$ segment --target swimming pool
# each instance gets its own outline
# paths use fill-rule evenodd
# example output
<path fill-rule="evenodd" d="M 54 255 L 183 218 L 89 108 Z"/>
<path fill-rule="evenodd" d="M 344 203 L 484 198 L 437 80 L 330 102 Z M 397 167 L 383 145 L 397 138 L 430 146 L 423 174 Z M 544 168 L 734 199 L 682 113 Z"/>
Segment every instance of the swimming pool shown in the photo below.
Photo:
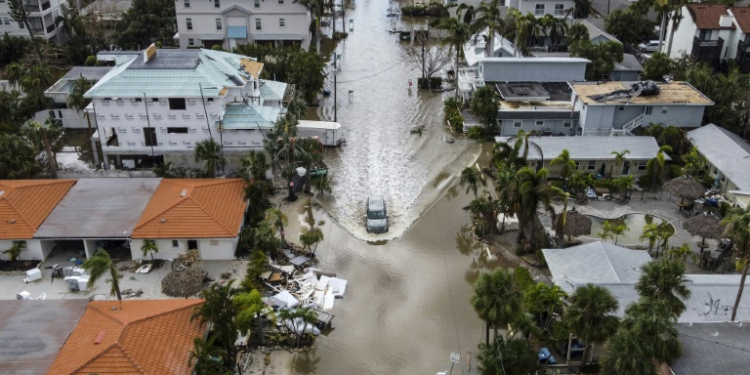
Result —
<path fill-rule="evenodd" d="M 591 237 L 598 238 L 603 229 L 605 220 L 622 220 L 626 225 L 630 229 L 618 237 L 618 245 L 625 245 L 648 244 L 648 240 L 641 240 L 639 239 L 643 232 L 644 225 L 648 222 L 659 224 L 667 222 L 667 221 L 654 215 L 640 214 L 627 214 L 618 218 L 612 219 L 608 219 L 587 215 L 592 220 Z M 669 227 L 672 229 L 672 233 L 674 233 L 674 228 L 670 223 Z"/>

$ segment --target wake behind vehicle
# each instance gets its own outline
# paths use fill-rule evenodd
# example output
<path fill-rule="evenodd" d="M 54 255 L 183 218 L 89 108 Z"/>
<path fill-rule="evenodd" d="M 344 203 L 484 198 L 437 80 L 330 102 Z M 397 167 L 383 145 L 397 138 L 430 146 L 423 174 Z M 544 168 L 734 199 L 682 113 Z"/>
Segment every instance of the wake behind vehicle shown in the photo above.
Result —
<path fill-rule="evenodd" d="M 385 200 L 379 196 L 372 196 L 367 198 L 366 207 L 366 229 L 368 233 L 383 233 L 388 231 L 388 215 Z"/>

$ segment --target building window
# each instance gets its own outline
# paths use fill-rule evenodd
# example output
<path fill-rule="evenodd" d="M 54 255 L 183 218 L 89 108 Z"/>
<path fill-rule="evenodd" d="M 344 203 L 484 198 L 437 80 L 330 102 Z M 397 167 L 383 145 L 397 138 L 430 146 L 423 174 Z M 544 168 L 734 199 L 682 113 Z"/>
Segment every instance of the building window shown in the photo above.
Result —
<path fill-rule="evenodd" d="M 193 30 L 192 18 L 186 18 L 186 22 L 187 30 Z"/>
<path fill-rule="evenodd" d="M 188 38 L 188 46 L 194 46 L 194 39 L 190 38 L 189 40 Z M 158 102 L 158 99 L 154 99 L 153 101 Z"/>
<path fill-rule="evenodd" d="M 521 128 L 522 126 L 522 121 L 520 120 L 514 120 L 513 123 L 513 127 L 516 128 Z"/>
<path fill-rule="evenodd" d="M 19 22 L 18 25 L 19 23 L 19 28 L 21 29 L 25 29 L 25 26 L 23 22 Z"/>
<path fill-rule="evenodd" d="M 643 162 L 638 164 L 638 169 L 639 171 L 643 171 L 647 170 L 647 163 Z"/>
<path fill-rule="evenodd" d="M 575 165 L 575 170 L 579 170 L 580 168 L 580 162 L 578 161 L 574 161 Z"/>
<path fill-rule="evenodd" d="M 285 27 L 285 20 L 284 18 L 280 18 L 279 21 L 279 26 L 281 27 Z"/>
<path fill-rule="evenodd" d="M 186 100 L 183 98 L 168 98 L 170 110 L 185 110 L 186 108 Z"/>
<path fill-rule="evenodd" d="M 220 0 L 214 0 L 215 9 L 216 8 L 220 8 Z"/>
<path fill-rule="evenodd" d="M 535 7 L 535 15 L 543 15 L 545 12 L 545 4 L 536 4 Z"/>
<path fill-rule="evenodd" d="M 167 127 L 167 134 L 188 134 L 188 128 L 186 127 Z"/>
<path fill-rule="evenodd" d="M 284 0 L 279 0 L 279 4 L 283 4 L 282 5 L 284 4 Z"/>
<path fill-rule="evenodd" d="M 3 19 L 4 25 L 10 25 L 11 19 L 10 21 L 10 17 L 4 17 Z"/>
<path fill-rule="evenodd" d="M 218 30 L 222 30 L 222 19 L 220 18 L 216 18 L 216 29 Z"/>
<path fill-rule="evenodd" d="M 564 4 L 555 4 L 555 15 L 563 15 L 564 13 Z"/>
<path fill-rule="evenodd" d="M 159 98 L 152 98 L 152 102 L 159 102 Z M 189 41 L 192 41 L 194 39 L 189 39 Z M 193 42 L 189 42 L 191 43 Z"/>
<path fill-rule="evenodd" d="M 564 120 L 563 123 L 563 127 L 566 128 L 570 128 L 572 125 L 572 121 L 570 120 Z"/>
<path fill-rule="evenodd" d="M 651 115 L 653 111 L 653 107 L 652 106 L 649 106 L 645 107 L 645 114 L 647 115 Z"/>
<path fill-rule="evenodd" d="M 587 170 L 595 170 L 596 168 L 596 161 L 592 160 L 590 161 L 588 161 Z"/>
<path fill-rule="evenodd" d="M 190 8 L 190 0 L 184 0 L 184 7 L 186 8 Z"/>
<path fill-rule="evenodd" d="M 255 24 L 256 30 L 261 30 L 262 28 L 261 21 L 262 20 L 258 18 L 256 19 L 255 20 Z"/>
<path fill-rule="evenodd" d="M 179 248 L 179 244 L 178 240 L 172 240 L 172 247 L 175 248 Z"/>
<path fill-rule="evenodd" d="M 668 107 L 667 106 L 663 106 L 661 110 L 662 115 L 663 114 L 667 114 L 668 110 Z"/>
<path fill-rule="evenodd" d="M 544 120 L 536 120 L 535 125 L 538 126 L 544 126 Z"/>
<path fill-rule="evenodd" d="M 259 8 L 260 6 L 260 0 L 254 0 L 254 6 L 255 8 Z"/>

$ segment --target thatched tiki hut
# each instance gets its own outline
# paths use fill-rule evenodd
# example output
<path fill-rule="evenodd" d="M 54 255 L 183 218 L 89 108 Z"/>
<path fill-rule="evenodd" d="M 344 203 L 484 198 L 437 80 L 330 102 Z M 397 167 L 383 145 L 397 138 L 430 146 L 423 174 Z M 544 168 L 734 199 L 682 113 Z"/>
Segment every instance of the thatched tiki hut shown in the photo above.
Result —
<path fill-rule="evenodd" d="M 709 215 L 704 213 L 704 214 L 697 215 L 683 222 L 683 228 L 691 234 L 702 238 L 702 247 L 705 247 L 705 238 L 716 239 L 721 237 L 724 231 L 724 226 L 720 224 L 720 219 L 714 215 Z"/>
<path fill-rule="evenodd" d="M 685 199 L 694 200 L 704 195 L 705 189 L 701 183 L 688 176 L 683 176 L 671 180 L 664 184 L 664 189 L 671 194 L 681 198 L 680 204 L 682 204 Z"/>
<path fill-rule="evenodd" d="M 567 236 L 570 242 L 571 237 L 576 237 L 584 235 L 590 235 L 591 231 L 592 223 L 591 219 L 577 211 L 573 208 L 570 212 L 569 210 L 566 215 L 560 214 L 555 216 L 553 220 L 553 228 L 560 228 L 560 221 L 565 215 L 565 221 L 563 227 L 563 235 Z M 560 238 L 560 233 L 556 233 L 557 234 Z"/>

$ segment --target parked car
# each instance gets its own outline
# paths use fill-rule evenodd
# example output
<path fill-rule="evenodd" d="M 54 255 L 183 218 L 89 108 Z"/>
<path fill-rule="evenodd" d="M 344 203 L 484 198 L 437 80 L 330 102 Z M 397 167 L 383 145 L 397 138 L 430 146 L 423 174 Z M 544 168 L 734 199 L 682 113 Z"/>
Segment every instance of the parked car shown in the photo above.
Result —
<path fill-rule="evenodd" d="M 653 40 L 646 43 L 641 43 L 638 45 L 638 49 L 642 52 L 655 52 L 659 51 L 659 47 L 660 45 L 658 40 Z"/>
<path fill-rule="evenodd" d="M 375 233 L 383 233 L 388 231 L 388 215 L 385 200 L 379 196 L 372 196 L 367 199 L 366 208 L 366 229 L 368 233 L 374 232 Z"/>

